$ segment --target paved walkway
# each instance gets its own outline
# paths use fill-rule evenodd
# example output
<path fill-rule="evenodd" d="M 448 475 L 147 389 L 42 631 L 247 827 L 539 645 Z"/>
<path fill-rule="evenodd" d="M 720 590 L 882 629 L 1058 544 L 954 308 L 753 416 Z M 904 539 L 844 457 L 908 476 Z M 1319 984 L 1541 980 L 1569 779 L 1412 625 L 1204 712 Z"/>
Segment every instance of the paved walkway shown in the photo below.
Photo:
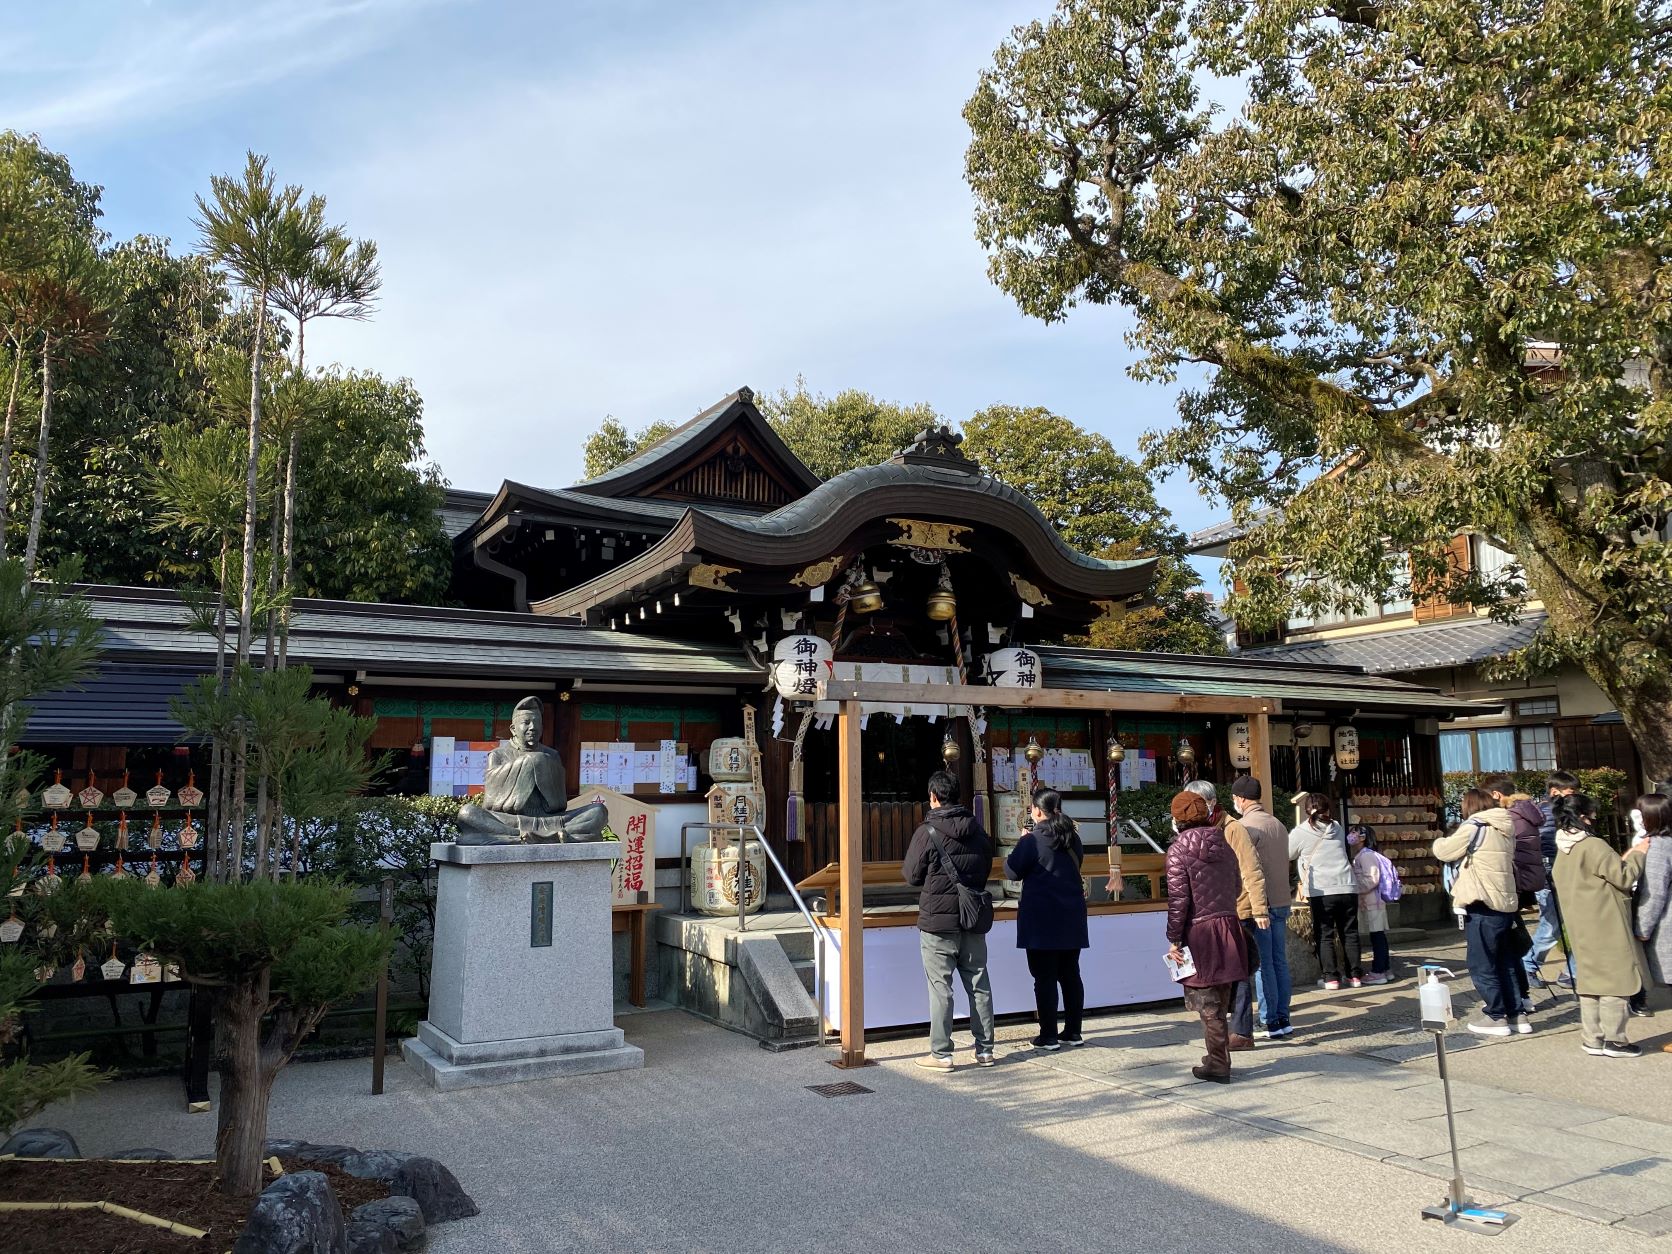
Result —
<path fill-rule="evenodd" d="M 1265 1046 L 1238 1059 L 1242 1075 L 1230 1086 L 1199 1085 L 1188 1075 L 1200 1047 L 1179 1014 L 1108 1015 L 1091 1021 L 1086 1048 L 1050 1056 L 1025 1048 L 1031 1025 L 1002 1028 L 999 1067 L 933 1074 L 914 1067 L 922 1037 L 875 1042 L 877 1066 L 846 1074 L 827 1066 L 829 1051 L 777 1053 L 674 1010 L 623 1017 L 628 1037 L 647 1051 L 645 1071 L 441 1095 L 422 1089 L 403 1065 L 391 1065 L 387 1094 L 371 1097 L 367 1061 L 295 1065 L 281 1075 L 272 1107 L 272 1134 L 430 1153 L 449 1163 L 483 1208 L 480 1218 L 436 1228 L 430 1248 L 440 1254 L 563 1250 L 781 1250 L 1110 1248 L 1444 1251 L 1474 1239 L 1418 1219 L 1419 1208 L 1440 1199 L 1450 1170 L 1430 1046 L 1407 1031 L 1415 1001 L 1409 980 L 1385 989 L 1301 996 L 1295 1017 L 1309 1043 Z M 1586 1058 L 1556 1015 L 1535 1036 L 1488 1042 L 1463 1037 L 1454 1059 L 1465 1172 L 1481 1201 L 1506 1202 L 1523 1217 L 1511 1236 L 1518 1251 L 1570 1251 L 1575 1245 L 1627 1254 L 1671 1249 L 1672 1169 L 1672 1054 L 1631 1062 Z M 69 1128 L 91 1154 L 143 1143 L 202 1153 L 213 1144 L 213 1116 L 184 1114 L 173 1081 L 119 1083 L 39 1121 Z M 827 1099 L 807 1087 L 854 1079 L 871 1092 Z M 1672 1013 L 1634 1024 L 1640 1037 L 1665 1038 Z"/>

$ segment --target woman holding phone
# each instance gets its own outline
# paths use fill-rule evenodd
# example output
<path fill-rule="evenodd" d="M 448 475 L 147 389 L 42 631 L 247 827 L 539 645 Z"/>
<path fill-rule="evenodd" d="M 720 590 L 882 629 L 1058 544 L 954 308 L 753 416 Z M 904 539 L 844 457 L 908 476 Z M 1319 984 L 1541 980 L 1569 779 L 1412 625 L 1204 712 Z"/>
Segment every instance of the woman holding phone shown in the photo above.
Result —
<path fill-rule="evenodd" d="M 1062 813 L 1060 794 L 1043 788 L 1033 795 L 1030 813 L 1032 828 L 1020 840 L 1005 862 L 1008 876 L 1023 883 L 1017 918 L 1017 945 L 1026 951 L 1029 970 L 1033 978 L 1040 1033 L 1032 1040 L 1033 1047 L 1053 1053 L 1063 1045 L 1083 1045 L 1082 1028 L 1084 989 L 1079 969 L 1080 951 L 1089 946 L 1085 893 L 1081 870 L 1085 852 L 1074 821 Z M 1064 1020 L 1059 1033 L 1057 1013 L 1059 988 Z"/>

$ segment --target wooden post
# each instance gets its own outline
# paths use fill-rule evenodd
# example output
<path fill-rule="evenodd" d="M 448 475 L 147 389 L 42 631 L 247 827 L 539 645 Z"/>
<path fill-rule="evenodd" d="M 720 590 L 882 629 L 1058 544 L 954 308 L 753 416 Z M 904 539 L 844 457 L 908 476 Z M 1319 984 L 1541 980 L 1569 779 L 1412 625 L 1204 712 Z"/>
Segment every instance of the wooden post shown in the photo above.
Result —
<path fill-rule="evenodd" d="M 865 1066 L 864 1036 L 863 941 L 863 826 L 861 728 L 862 703 L 843 699 L 840 704 L 838 723 L 838 769 L 840 820 L 840 957 L 841 1053 L 836 1065 L 844 1068 Z"/>
<path fill-rule="evenodd" d="M 376 989 L 374 1026 L 372 1093 L 379 1096 L 384 1092 L 384 1073 L 389 983 L 389 961 L 386 956 L 379 973 Z M 381 881 L 380 894 L 379 931 L 386 936 L 391 926 L 393 903 L 393 878 L 386 875 Z"/>
<path fill-rule="evenodd" d="M 1262 711 L 1248 715 L 1251 773 L 1260 783 L 1265 807 L 1273 814 L 1277 813 L 1276 800 L 1272 793 L 1273 786 L 1269 716 Z"/>

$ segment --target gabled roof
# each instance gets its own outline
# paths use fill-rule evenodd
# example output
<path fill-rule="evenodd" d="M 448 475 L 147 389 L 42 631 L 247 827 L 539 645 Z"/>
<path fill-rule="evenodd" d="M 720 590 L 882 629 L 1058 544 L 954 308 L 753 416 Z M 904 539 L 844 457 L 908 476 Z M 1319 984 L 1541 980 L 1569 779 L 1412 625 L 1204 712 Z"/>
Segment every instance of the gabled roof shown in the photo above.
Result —
<path fill-rule="evenodd" d="M 774 463 L 773 468 L 795 489 L 794 496 L 811 491 L 821 482 L 781 440 L 754 403 L 754 392 L 744 386 L 720 400 L 633 457 L 601 475 L 573 485 L 571 491 L 618 498 L 635 494 L 670 476 L 684 464 L 697 459 L 739 428 L 744 428 Z"/>
<path fill-rule="evenodd" d="M 1525 647 L 1547 620 L 1544 613 L 1532 613 L 1513 624 L 1474 618 L 1326 640 L 1306 641 L 1246 651 L 1239 656 L 1249 659 L 1361 667 L 1370 674 L 1397 674 L 1479 663 Z"/>

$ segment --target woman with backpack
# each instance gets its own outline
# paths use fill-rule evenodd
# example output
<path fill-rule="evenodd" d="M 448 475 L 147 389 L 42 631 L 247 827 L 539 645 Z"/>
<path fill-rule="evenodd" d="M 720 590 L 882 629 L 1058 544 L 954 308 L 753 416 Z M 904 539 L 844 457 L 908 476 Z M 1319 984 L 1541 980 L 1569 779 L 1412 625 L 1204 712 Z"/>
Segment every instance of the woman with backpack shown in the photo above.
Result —
<path fill-rule="evenodd" d="M 1639 843 L 1645 850 L 1635 917 L 1635 932 L 1643 943 L 1652 981 L 1665 986 L 1672 986 L 1672 798 L 1657 792 L 1640 796 L 1635 807 L 1645 834 Z M 1667 1052 L 1672 1052 L 1672 1042 L 1662 1047 Z"/>
<path fill-rule="evenodd" d="M 1332 801 L 1321 793 L 1303 793 L 1294 802 L 1301 820 L 1289 835 L 1289 858 L 1301 860 L 1300 890 L 1308 897 L 1317 956 L 1326 991 L 1340 989 L 1344 971 L 1351 988 L 1363 985 L 1358 913 L 1359 887 L 1353 872 L 1345 834 L 1334 818 Z M 1339 961 L 1335 950 L 1338 941 L 1342 953 Z"/>
<path fill-rule="evenodd" d="M 1356 824 L 1348 830 L 1349 845 L 1353 852 L 1352 868 L 1359 890 L 1357 907 L 1360 930 L 1368 934 L 1373 956 L 1371 970 L 1362 977 L 1365 985 L 1385 985 L 1391 978 L 1391 959 L 1387 935 L 1388 919 L 1384 889 L 1393 889 L 1398 883 L 1397 872 L 1376 849 L 1373 832 L 1367 825 Z"/>
<path fill-rule="evenodd" d="M 1462 913 L 1466 935 L 1468 966 L 1473 985 L 1484 1002 L 1482 1014 L 1467 1025 L 1469 1031 L 1488 1037 L 1530 1033 L 1533 1028 L 1521 1011 L 1521 998 L 1516 972 L 1524 951 L 1518 940 L 1527 934 L 1519 927 L 1518 897 L 1514 871 L 1515 845 L 1511 815 L 1487 794 L 1472 787 L 1462 798 L 1463 820 L 1451 834 L 1436 839 L 1431 849 L 1436 860 L 1452 866 L 1451 890 L 1454 909 Z"/>
<path fill-rule="evenodd" d="M 1642 1049 L 1627 1040 L 1628 999 L 1643 987 L 1631 914 L 1632 891 L 1643 869 L 1644 850 L 1641 844 L 1624 858 L 1592 831 L 1597 807 L 1590 797 L 1580 793 L 1558 798 L 1554 807 L 1557 853 L 1552 875 L 1575 965 L 1575 989 L 1580 1005 L 1582 1049 L 1588 1054 L 1605 1057 L 1641 1057 Z"/>
<path fill-rule="evenodd" d="M 1085 851 L 1073 820 L 1062 813 L 1060 793 L 1044 788 L 1033 796 L 1030 814 L 1033 826 L 1019 841 L 1006 860 L 1006 875 L 1023 883 L 1017 916 L 1017 946 L 1026 951 L 1029 971 L 1033 978 L 1040 1033 L 1031 1042 L 1035 1048 L 1054 1053 L 1062 1044 L 1081 1046 L 1084 989 L 1079 967 L 1080 951 L 1089 947 L 1085 891 L 1081 871 Z M 1059 988 L 1064 1022 L 1059 1035 L 1057 1015 Z"/>

